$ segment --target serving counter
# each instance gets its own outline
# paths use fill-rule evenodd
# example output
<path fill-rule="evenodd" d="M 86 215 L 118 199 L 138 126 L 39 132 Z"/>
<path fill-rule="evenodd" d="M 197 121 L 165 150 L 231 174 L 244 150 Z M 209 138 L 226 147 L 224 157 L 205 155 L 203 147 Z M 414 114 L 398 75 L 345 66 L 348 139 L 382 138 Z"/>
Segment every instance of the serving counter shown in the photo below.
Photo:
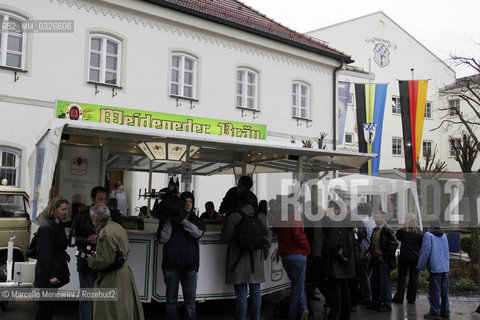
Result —
<path fill-rule="evenodd" d="M 163 245 L 156 240 L 156 230 L 139 230 L 127 229 L 130 245 L 130 250 L 128 258 L 128 262 L 132 270 L 136 283 L 141 302 L 149 302 L 153 300 L 165 302 L 165 286 L 161 266 Z M 225 284 L 225 265 L 227 242 L 220 240 L 220 223 L 207 223 L 207 231 L 199 241 L 200 247 L 200 266 L 198 274 L 197 291 L 197 300 L 202 301 L 206 300 L 235 298 L 234 290 L 232 285 Z M 281 263 L 281 260 L 276 261 L 276 252 L 278 248 L 278 241 L 274 238 L 270 249 L 269 256 L 265 262 L 265 282 L 261 284 L 261 294 L 267 294 L 290 287 L 290 283 Z M 69 264 L 71 282 L 63 288 L 68 289 L 79 288 L 78 275 L 76 268 L 75 248 L 68 248 L 69 253 L 72 258 Z M 179 300 L 184 300 L 180 285 Z"/>

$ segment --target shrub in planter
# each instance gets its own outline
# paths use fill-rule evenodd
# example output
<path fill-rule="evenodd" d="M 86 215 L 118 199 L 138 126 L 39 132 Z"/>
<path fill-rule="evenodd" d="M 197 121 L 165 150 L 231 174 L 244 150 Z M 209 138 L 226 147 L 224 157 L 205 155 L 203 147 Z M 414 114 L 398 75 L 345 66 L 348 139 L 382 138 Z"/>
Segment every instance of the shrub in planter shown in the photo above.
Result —
<path fill-rule="evenodd" d="M 471 234 L 464 234 L 466 235 L 462 235 L 460 239 L 460 246 L 461 250 L 467 253 L 470 258 L 471 254 L 471 247 L 472 239 Z"/>
<path fill-rule="evenodd" d="M 392 281 L 394 281 L 398 280 L 398 268 L 391 271 L 391 277 Z"/>
<path fill-rule="evenodd" d="M 475 282 L 471 279 L 467 278 L 461 278 L 456 282 L 456 286 L 458 290 L 465 291 L 470 291 L 475 290 L 477 286 Z"/>
<path fill-rule="evenodd" d="M 429 273 L 428 271 L 424 269 L 425 270 L 420 271 L 418 276 L 418 280 L 417 282 L 418 286 L 424 288 L 428 287 L 429 279 Z"/>

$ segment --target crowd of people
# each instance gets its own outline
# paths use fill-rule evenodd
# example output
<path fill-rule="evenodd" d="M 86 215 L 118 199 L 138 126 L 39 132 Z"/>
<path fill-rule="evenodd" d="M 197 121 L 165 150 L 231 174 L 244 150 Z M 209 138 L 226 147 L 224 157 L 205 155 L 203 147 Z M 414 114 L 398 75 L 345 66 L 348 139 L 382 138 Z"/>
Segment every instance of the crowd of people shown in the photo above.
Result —
<path fill-rule="evenodd" d="M 239 232 L 238 224 L 244 212 L 253 212 L 266 221 L 276 214 L 275 201 L 261 200 L 258 204 L 256 196 L 250 191 L 252 183 L 250 177 L 240 177 L 237 186 L 230 189 L 225 196 L 215 220 L 225 214 L 222 238 L 229 241 L 227 255 L 226 282 L 234 285 L 237 301 L 235 319 L 246 319 L 246 294 L 248 285 L 251 299 L 250 319 L 260 319 L 259 308 L 261 301 L 258 288 L 260 283 L 264 281 L 263 267 L 258 275 L 258 264 L 263 263 L 261 256 L 268 247 L 272 232 L 276 234 L 278 241 L 278 255 L 291 282 L 291 288 L 288 300 L 288 320 L 307 319 L 310 312 L 308 299 L 317 288 L 324 297 L 324 309 L 327 319 L 349 319 L 361 304 L 380 313 L 392 312 L 392 303 L 404 303 L 405 291 L 407 303 L 412 304 L 416 303 L 418 271 L 427 268 L 430 273 L 429 300 L 431 306 L 429 312 L 424 315 L 425 319 L 449 318 L 448 285 L 449 258 L 448 241 L 439 226 L 433 225 L 424 235 L 414 214 L 407 214 L 404 226 L 395 232 L 387 223 L 388 213 L 381 211 L 374 211 L 369 203 L 362 203 L 352 210 L 339 202 L 331 200 L 328 207 L 328 212 L 322 220 L 305 228 L 302 219 L 301 207 L 288 205 L 288 220 L 286 224 L 274 224 L 265 230 L 265 247 L 252 250 L 255 254 L 255 273 L 248 273 L 248 256 L 244 255 L 241 260 L 242 264 L 237 273 L 232 273 L 232 265 L 236 267 L 234 259 L 242 251 L 235 240 L 235 231 Z M 398 267 L 398 281 L 396 293 L 392 293 L 391 271 Z M 202 218 L 211 219 L 214 211 L 213 203 L 209 203 Z M 361 220 L 352 218 L 353 214 L 363 216 Z M 400 253 L 397 260 L 396 253 L 400 244 Z M 407 275 L 409 279 L 407 289 L 405 285 Z"/>
<path fill-rule="evenodd" d="M 234 318 L 238 320 L 260 320 L 262 302 L 260 286 L 265 280 L 264 264 L 269 254 L 273 232 L 278 240 L 277 259 L 280 259 L 291 283 L 287 315 L 289 320 L 306 320 L 311 312 L 308 299 L 317 288 L 324 297 L 324 309 L 327 319 L 349 319 L 360 303 L 377 312 L 391 312 L 393 303 L 403 303 L 405 294 L 407 303 L 413 304 L 416 300 L 418 271 L 427 268 L 430 273 L 429 295 L 430 311 L 424 315 L 425 319 L 449 318 L 450 313 L 448 295 L 449 252 L 447 239 L 438 225 L 434 224 L 424 235 L 414 215 L 408 213 L 404 226 L 395 232 L 387 223 L 387 213 L 373 210 L 366 202 L 351 210 L 335 200 L 329 201 L 328 212 L 322 220 L 305 228 L 301 208 L 288 204 L 287 223 L 270 225 L 271 217 L 279 217 L 274 201 L 259 201 L 251 189 L 253 183 L 250 177 L 242 176 L 235 187 L 228 190 L 217 213 L 212 202 L 205 203 L 205 211 L 199 218 L 194 212 L 195 199 L 191 192 L 180 192 L 174 184 L 170 185 L 155 211 L 159 221 L 157 239 L 163 246 L 162 272 L 166 288 L 166 319 L 178 319 L 178 291 L 181 284 L 184 301 L 184 319 L 196 319 L 197 276 L 200 264 L 199 240 L 206 231 L 205 220 L 222 221 L 221 238 L 227 242 L 225 273 L 225 283 L 233 285 L 236 298 Z M 143 319 L 143 312 L 131 270 L 128 266 L 129 241 L 126 231 L 114 218 L 115 209 L 107 206 L 107 190 L 99 185 L 91 190 L 92 205 L 81 209 L 72 222 L 70 237 L 66 237 L 62 221 L 68 212 L 68 201 L 61 197 L 53 198 L 44 212 L 45 220 L 38 230 L 38 257 L 35 287 L 55 289 L 69 283 L 67 244 L 74 245 L 86 255 L 77 255 L 77 269 L 81 288 L 118 288 L 118 301 L 80 301 L 79 306 L 79 319 L 127 319 Z M 54 304 L 50 301 L 40 301 L 36 319 L 52 319 Z M 396 293 L 392 296 L 391 271 L 397 267 L 396 252 L 401 242 L 398 264 L 398 284 Z M 357 214 L 364 216 L 362 220 L 351 218 Z M 407 273 L 409 281 L 405 291 Z"/>
<path fill-rule="evenodd" d="M 92 205 L 82 207 L 73 219 L 69 236 L 66 236 L 65 229 L 63 222 L 68 213 L 68 201 L 62 197 L 54 197 L 42 213 L 45 219 L 37 231 L 37 240 L 36 244 L 37 260 L 35 271 L 35 287 L 52 290 L 56 290 L 70 282 L 70 276 L 68 265 L 70 258 L 66 251 L 68 245 L 77 247 L 77 270 L 81 289 L 104 289 L 117 288 L 117 301 L 97 300 L 79 300 L 79 320 L 105 319 L 144 319 L 143 310 L 138 294 L 132 272 L 128 264 L 129 242 L 127 233 L 121 225 L 113 220 L 118 220 L 116 208 L 107 206 L 108 198 L 106 189 L 100 185 L 92 189 L 91 194 Z M 39 301 L 35 319 L 40 320 L 53 320 L 55 300 Z"/>
<path fill-rule="evenodd" d="M 313 227 L 307 229 L 307 234 L 312 247 L 311 263 L 308 272 L 312 274 L 310 278 L 310 292 L 317 288 L 325 298 L 324 309 L 328 319 L 349 319 L 352 312 L 356 311 L 359 304 L 366 305 L 366 309 L 371 309 L 381 313 L 391 312 L 393 303 L 403 304 L 405 293 L 405 281 L 408 273 L 409 278 L 406 297 L 408 304 L 416 303 L 418 271 L 426 268 L 430 273 L 429 297 L 430 311 L 423 318 L 428 319 L 450 318 L 448 295 L 449 252 L 447 238 L 435 222 L 424 235 L 415 216 L 407 213 L 404 226 L 395 232 L 387 222 L 388 214 L 382 211 L 373 211 L 370 204 L 364 202 L 352 210 L 331 199 L 329 203 L 329 213 Z M 397 292 L 392 296 L 392 286 L 391 271 L 397 268 L 396 252 L 400 242 L 401 246 L 398 261 L 398 279 Z M 351 218 L 354 214 L 363 219 Z"/>

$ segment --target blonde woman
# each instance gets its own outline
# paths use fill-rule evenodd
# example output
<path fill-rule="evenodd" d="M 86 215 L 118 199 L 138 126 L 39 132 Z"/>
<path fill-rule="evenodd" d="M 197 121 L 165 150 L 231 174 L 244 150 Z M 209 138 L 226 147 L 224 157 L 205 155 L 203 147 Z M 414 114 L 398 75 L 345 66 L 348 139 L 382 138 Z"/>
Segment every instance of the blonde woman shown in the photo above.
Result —
<path fill-rule="evenodd" d="M 417 217 L 411 213 L 407 213 L 404 226 L 397 231 L 396 234 L 397 239 L 401 242 L 399 262 L 398 265 L 398 281 L 397 292 L 391 302 L 398 303 L 403 303 L 405 288 L 405 281 L 408 270 L 409 273 L 409 277 L 407 293 L 407 302 L 411 304 L 415 303 L 416 298 L 418 273 L 417 266 L 420 254 L 420 250 L 423 242 L 423 233 L 420 229 Z"/>
<path fill-rule="evenodd" d="M 66 252 L 67 246 L 67 239 L 62 221 L 63 221 L 68 212 L 68 201 L 62 197 L 55 197 L 49 203 L 46 209 L 41 213 L 46 219 L 39 228 L 37 232 L 37 242 L 36 246 L 37 254 L 37 261 L 35 269 L 35 287 L 40 288 L 47 288 L 54 290 L 61 287 L 69 282 L 69 272 L 67 262 L 68 256 Z M 55 301 L 39 301 L 36 315 L 36 319 L 53 319 Z"/>

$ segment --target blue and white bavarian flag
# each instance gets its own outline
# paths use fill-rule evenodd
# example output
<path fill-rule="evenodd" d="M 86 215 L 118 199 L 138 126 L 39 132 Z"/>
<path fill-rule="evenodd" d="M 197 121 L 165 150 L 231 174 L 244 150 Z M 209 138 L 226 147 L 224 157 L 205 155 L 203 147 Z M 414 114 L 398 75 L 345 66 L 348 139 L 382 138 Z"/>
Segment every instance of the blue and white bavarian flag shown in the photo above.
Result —
<path fill-rule="evenodd" d="M 370 159 L 367 164 L 361 167 L 360 172 L 368 173 L 370 175 L 378 175 L 380 156 L 384 113 L 387 88 L 387 84 L 355 84 L 356 100 L 357 124 L 359 131 L 363 129 L 363 134 L 358 131 L 359 145 L 359 152 L 368 153 L 375 153 L 379 157 Z"/>

